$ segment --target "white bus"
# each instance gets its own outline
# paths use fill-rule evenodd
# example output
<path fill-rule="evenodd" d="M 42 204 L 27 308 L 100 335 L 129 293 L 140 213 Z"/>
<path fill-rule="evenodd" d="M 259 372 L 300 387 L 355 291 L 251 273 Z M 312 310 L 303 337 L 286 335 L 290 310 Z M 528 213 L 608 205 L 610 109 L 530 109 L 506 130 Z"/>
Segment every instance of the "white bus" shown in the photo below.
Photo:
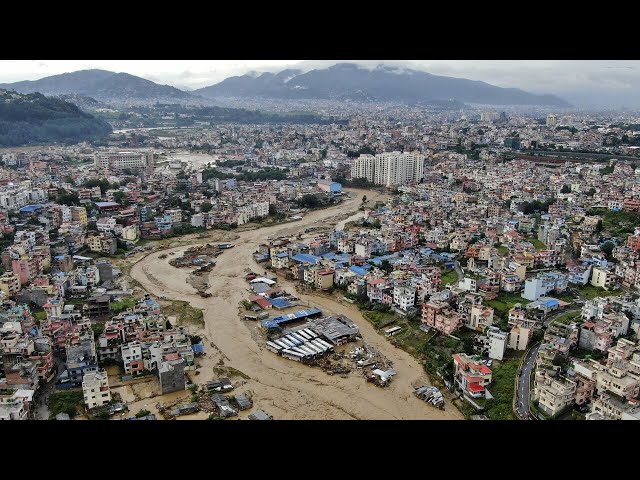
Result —
<path fill-rule="evenodd" d="M 301 362 L 305 357 L 303 354 L 290 350 L 283 350 L 281 353 L 283 357 L 293 360 Z"/>
<path fill-rule="evenodd" d="M 303 338 L 307 341 L 311 340 L 312 337 L 308 334 L 306 333 L 302 330 L 299 330 L 295 332 L 297 335 Z"/>
<path fill-rule="evenodd" d="M 390 337 L 393 336 L 403 329 L 399 326 L 395 326 L 385 330 L 384 331 L 386 337 Z"/>
<path fill-rule="evenodd" d="M 279 353 L 282 349 L 282 347 L 272 342 L 268 341 L 266 343 L 267 348 L 273 352 L 275 353 Z"/>

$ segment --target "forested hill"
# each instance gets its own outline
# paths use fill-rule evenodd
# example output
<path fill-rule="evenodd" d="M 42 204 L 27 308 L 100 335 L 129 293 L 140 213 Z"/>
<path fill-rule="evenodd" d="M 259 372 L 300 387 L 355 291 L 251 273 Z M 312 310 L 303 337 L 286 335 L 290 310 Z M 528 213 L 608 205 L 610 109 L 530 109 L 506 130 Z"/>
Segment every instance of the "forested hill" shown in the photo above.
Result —
<path fill-rule="evenodd" d="M 106 122 L 82 111 L 75 105 L 60 99 L 47 97 L 39 93 L 21 94 L 11 91 L 0 89 L 0 146 L 17 146 L 21 145 L 54 142 L 71 143 L 102 138 L 108 135 L 112 130 L 111 126 Z"/>

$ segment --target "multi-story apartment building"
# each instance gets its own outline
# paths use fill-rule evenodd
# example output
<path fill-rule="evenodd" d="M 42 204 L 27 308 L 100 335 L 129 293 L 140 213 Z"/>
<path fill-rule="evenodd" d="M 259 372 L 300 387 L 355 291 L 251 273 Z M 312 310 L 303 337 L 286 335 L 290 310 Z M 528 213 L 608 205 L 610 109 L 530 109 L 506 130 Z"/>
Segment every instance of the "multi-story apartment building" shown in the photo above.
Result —
<path fill-rule="evenodd" d="M 10 272 L 6 272 L 0 276 L 0 290 L 8 297 L 12 296 L 16 294 L 20 291 L 21 287 L 20 277 L 14 273 Z"/>
<path fill-rule="evenodd" d="M 564 376 L 552 374 L 547 369 L 536 369 L 535 378 L 534 399 L 539 401 L 538 407 L 542 412 L 548 416 L 554 416 L 570 406 L 574 403 L 577 386 L 576 382 Z"/>
<path fill-rule="evenodd" d="M 591 285 L 607 289 L 611 288 L 611 287 L 616 284 L 617 277 L 613 271 L 598 267 L 594 267 L 592 272 L 591 281 Z"/>
<path fill-rule="evenodd" d="M 354 160 L 351 166 L 351 174 L 352 178 L 365 178 L 370 182 L 386 186 L 393 186 L 420 182 L 424 175 L 424 155 L 417 153 L 403 153 L 397 152 L 387 152 L 374 155 L 362 155 Z"/>
<path fill-rule="evenodd" d="M 522 297 L 528 300 L 535 301 L 551 292 L 561 292 L 567 289 L 568 283 L 568 279 L 567 275 L 555 272 L 546 272 L 538 275 L 537 277 L 528 279 L 525 282 L 525 288 Z"/>
<path fill-rule="evenodd" d="M 431 301 L 423 304 L 422 309 L 422 322 L 445 335 L 448 335 L 459 329 L 463 324 L 463 318 L 461 314 L 449 308 L 448 303 L 437 301 Z"/>
<path fill-rule="evenodd" d="M 110 402 L 112 399 L 106 371 L 102 370 L 97 371 L 97 372 L 85 374 L 82 381 L 82 386 L 84 401 L 88 409 L 91 409 L 102 406 Z"/>
<path fill-rule="evenodd" d="M 136 341 L 134 342 L 130 342 L 121 346 L 121 356 L 124 366 L 125 375 L 139 375 L 144 369 L 144 363 L 142 353 L 142 345 Z"/>
<path fill-rule="evenodd" d="M 86 226 L 88 222 L 87 213 L 85 207 L 71 207 L 71 220 L 79 223 L 84 226 Z"/>
<path fill-rule="evenodd" d="M 465 322 L 465 326 L 476 331 L 484 332 L 487 328 L 493 324 L 494 309 L 484 305 L 475 304 L 471 306 L 469 315 Z"/>
<path fill-rule="evenodd" d="M 416 293 L 416 288 L 409 286 L 402 286 L 394 286 L 393 293 L 393 303 L 401 309 L 401 310 L 406 311 L 415 305 Z"/>
<path fill-rule="evenodd" d="M 492 380 L 492 370 L 484 364 L 474 361 L 472 357 L 463 353 L 453 355 L 454 367 L 454 379 L 456 387 L 461 390 L 470 397 L 475 398 L 481 398 L 485 397 L 485 392 L 486 386 L 490 384 Z"/>
<path fill-rule="evenodd" d="M 490 326 L 486 332 L 488 339 L 489 343 L 488 347 L 488 354 L 489 358 L 497 360 L 502 360 L 507 347 L 508 333 L 502 331 L 496 327 Z"/>
<path fill-rule="evenodd" d="M 101 152 L 94 155 L 95 168 L 106 168 L 114 170 L 121 170 L 127 168 L 133 170 L 143 170 L 154 166 L 154 154 L 147 152 Z"/>

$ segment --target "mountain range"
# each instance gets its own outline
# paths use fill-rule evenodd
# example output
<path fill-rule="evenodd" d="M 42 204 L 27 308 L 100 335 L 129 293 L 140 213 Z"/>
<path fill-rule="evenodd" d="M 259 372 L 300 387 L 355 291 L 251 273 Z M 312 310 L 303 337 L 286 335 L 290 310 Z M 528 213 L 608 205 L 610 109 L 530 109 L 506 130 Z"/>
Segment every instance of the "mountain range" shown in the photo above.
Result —
<path fill-rule="evenodd" d="M 0 84 L 0 88 L 15 90 L 20 93 L 31 93 L 38 92 L 49 96 L 75 94 L 84 96 L 108 103 L 143 103 L 159 101 L 167 101 L 178 103 L 182 100 L 188 100 L 192 98 L 191 94 L 168 85 L 161 85 L 146 79 L 125 73 L 118 73 L 102 70 L 95 69 L 91 70 L 84 70 L 46 77 L 39 80 Z"/>
<path fill-rule="evenodd" d="M 447 100 L 454 100 L 470 103 L 502 105 L 536 105 L 569 106 L 567 102 L 553 95 L 536 95 L 518 89 L 497 87 L 484 82 L 450 77 L 433 75 L 426 72 L 384 65 L 380 65 L 373 69 L 367 69 L 351 63 L 340 63 L 328 68 L 312 70 L 305 73 L 301 71 L 288 69 L 277 73 L 250 74 L 228 78 L 215 85 L 199 89 L 193 92 L 206 97 L 266 97 L 292 99 L 296 98 L 345 99 L 380 101 L 425 102 Z"/>
<path fill-rule="evenodd" d="M 125 73 L 116 73 L 103 70 L 85 70 L 46 77 L 39 80 L 0 84 L 0 88 L 11 89 L 21 93 L 39 92 L 48 95 L 64 95 L 73 94 L 91 97 L 101 102 L 116 104 L 154 103 L 159 102 L 191 104 L 196 103 L 207 104 L 220 97 L 291 99 L 326 99 L 344 101 L 423 103 L 461 102 L 494 105 L 542 105 L 568 107 L 569 103 L 555 95 L 537 95 L 513 88 L 497 87 L 484 82 L 436 75 L 421 71 L 384 65 L 369 69 L 350 63 L 339 63 L 330 67 L 304 72 L 300 70 L 288 69 L 275 73 L 250 74 L 230 77 L 214 85 L 187 92 L 168 85 L 160 85 L 151 81 Z"/>

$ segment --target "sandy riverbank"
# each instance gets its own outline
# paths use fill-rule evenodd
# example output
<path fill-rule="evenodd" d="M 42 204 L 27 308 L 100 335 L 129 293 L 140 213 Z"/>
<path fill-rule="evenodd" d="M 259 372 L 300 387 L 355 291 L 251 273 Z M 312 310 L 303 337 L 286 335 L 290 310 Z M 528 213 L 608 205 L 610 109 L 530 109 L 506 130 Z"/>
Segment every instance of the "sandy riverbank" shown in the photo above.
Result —
<path fill-rule="evenodd" d="M 352 190 L 354 197 L 336 207 L 310 212 L 301 221 L 237 233 L 239 237 L 234 241 L 235 247 L 223 253 L 209 278 L 211 298 L 200 298 L 186 281 L 186 273 L 167 265 L 170 258 L 159 259 L 160 254 L 174 252 L 178 256 L 185 246 L 155 252 L 138 261 L 131 269 L 130 275 L 152 294 L 190 302 L 193 306 L 204 310 L 205 328 L 200 333 L 207 337 L 207 356 L 202 359 L 201 375 L 192 377 L 198 384 L 215 377 L 214 368 L 222 361 L 224 365 L 232 367 L 249 377 L 236 392 L 250 392 L 254 401 L 254 409 L 263 409 L 278 419 L 459 419 L 463 416 L 449 403 L 445 412 L 434 408 L 412 396 L 412 383 L 427 379 L 421 366 L 413 357 L 392 345 L 377 333 L 358 311 L 327 298 L 303 295 L 301 300 L 311 305 L 318 305 L 327 313 L 344 313 L 359 325 L 365 340 L 394 362 L 398 375 L 390 387 L 383 389 L 367 383 L 360 375 L 352 374 L 346 377 L 330 376 L 320 370 L 281 358 L 266 349 L 256 339 L 257 324 L 242 322 L 238 316 L 238 303 L 248 296 L 248 286 L 244 278 L 245 269 L 263 271 L 253 260 L 252 255 L 259 243 L 270 237 L 293 235 L 310 226 L 333 226 L 346 215 L 356 212 L 364 194 L 372 203 L 383 197 L 377 192 L 365 190 Z"/>

